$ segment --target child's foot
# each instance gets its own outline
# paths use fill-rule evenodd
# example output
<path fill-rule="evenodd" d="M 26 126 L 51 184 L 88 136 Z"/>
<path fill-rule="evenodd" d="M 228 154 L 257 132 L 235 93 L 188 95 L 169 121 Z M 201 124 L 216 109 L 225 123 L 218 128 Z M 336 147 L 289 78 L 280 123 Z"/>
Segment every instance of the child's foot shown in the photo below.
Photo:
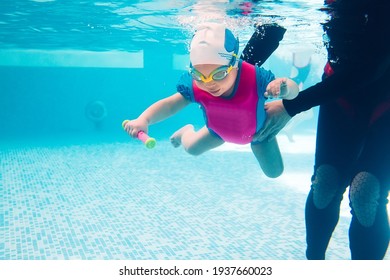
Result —
<path fill-rule="evenodd" d="M 193 130 L 194 129 L 193 125 L 189 124 L 184 126 L 175 132 L 170 138 L 171 144 L 176 148 L 180 146 L 181 144 L 181 140 L 182 136 L 185 132 L 189 130 Z"/>

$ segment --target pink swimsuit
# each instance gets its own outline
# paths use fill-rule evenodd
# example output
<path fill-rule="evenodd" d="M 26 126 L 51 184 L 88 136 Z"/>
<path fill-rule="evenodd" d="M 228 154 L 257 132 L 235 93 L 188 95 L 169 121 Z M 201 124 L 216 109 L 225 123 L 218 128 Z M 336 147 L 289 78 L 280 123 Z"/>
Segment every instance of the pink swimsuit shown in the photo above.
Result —
<path fill-rule="evenodd" d="M 251 142 L 254 135 L 263 124 L 265 118 L 264 103 L 265 99 L 259 97 L 256 80 L 256 67 L 246 62 L 242 62 L 240 71 L 239 82 L 237 89 L 230 98 L 215 97 L 202 90 L 193 81 L 193 85 L 194 100 L 203 106 L 206 117 L 206 123 L 207 127 L 221 137 L 224 141 L 237 144 L 247 144 Z"/>

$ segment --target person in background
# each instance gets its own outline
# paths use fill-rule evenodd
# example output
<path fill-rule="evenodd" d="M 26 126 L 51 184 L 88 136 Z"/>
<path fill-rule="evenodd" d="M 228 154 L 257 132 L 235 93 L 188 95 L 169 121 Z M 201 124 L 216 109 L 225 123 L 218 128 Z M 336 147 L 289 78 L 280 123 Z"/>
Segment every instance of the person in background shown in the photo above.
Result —
<path fill-rule="evenodd" d="M 307 198 L 305 212 L 307 249 L 306 253 L 307 259 L 325 259 L 328 244 L 339 219 L 340 206 L 344 193 L 349 185 L 349 202 L 352 218 L 349 230 L 349 240 L 352 259 L 383 259 L 388 247 L 390 234 L 387 207 L 390 182 L 390 88 L 388 84 L 390 80 L 390 48 L 388 42 L 390 35 L 387 14 L 390 9 L 390 0 L 326 0 L 324 11 L 331 15 L 323 25 L 325 33 L 325 43 L 328 53 L 328 61 L 324 69 L 323 81 L 303 91 L 294 100 L 280 100 L 266 103 L 267 119 L 263 128 L 254 138 L 259 141 L 266 141 L 273 138 L 284 125 L 294 116 L 315 106 L 320 105 L 317 132 L 314 172 L 310 191 Z"/>
<path fill-rule="evenodd" d="M 304 89 L 304 84 L 310 72 L 312 63 L 311 62 L 311 55 L 303 52 L 293 52 L 292 57 L 293 55 L 293 66 L 291 70 L 290 78 L 298 84 L 300 90 Z M 281 132 L 286 135 L 288 139 L 291 143 L 295 142 L 294 138 L 294 134 L 296 134 L 297 128 L 301 123 L 310 120 L 314 118 L 314 109 L 309 109 L 308 111 L 302 112 L 294 118 L 283 128 Z"/>
<path fill-rule="evenodd" d="M 140 130 L 147 132 L 150 125 L 163 120 L 173 115 L 192 102 L 198 103 L 203 110 L 206 121 L 206 125 L 196 132 L 192 124 L 183 127 L 174 133 L 170 139 L 174 147 L 182 146 L 189 154 L 198 155 L 217 147 L 226 142 L 238 144 L 251 144 L 251 148 L 263 171 L 269 177 L 277 177 L 284 171 L 283 162 L 276 139 L 261 142 L 253 141 L 253 135 L 262 127 L 265 117 L 264 103 L 267 97 L 295 98 L 299 91 L 298 84 L 287 78 L 275 78 L 271 72 L 237 58 L 239 43 L 231 31 L 221 24 L 215 23 L 205 23 L 198 28 L 191 42 L 190 49 L 190 70 L 182 76 L 177 86 L 178 92 L 151 105 L 137 118 L 126 123 L 124 128 L 132 137 L 136 137 Z M 254 51 L 255 55 L 249 55 L 254 62 L 265 58 L 258 53 Z"/>

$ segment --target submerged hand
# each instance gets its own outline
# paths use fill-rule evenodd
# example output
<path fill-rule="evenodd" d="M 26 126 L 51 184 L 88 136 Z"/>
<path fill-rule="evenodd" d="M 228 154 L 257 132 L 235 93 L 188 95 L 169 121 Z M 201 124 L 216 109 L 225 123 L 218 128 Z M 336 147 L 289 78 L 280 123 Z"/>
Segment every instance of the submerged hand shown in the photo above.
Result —
<path fill-rule="evenodd" d="M 277 78 L 269 83 L 266 88 L 266 90 L 264 94 L 265 97 L 270 98 L 283 98 L 287 96 L 288 95 L 287 78 Z"/>
<path fill-rule="evenodd" d="M 138 118 L 138 119 L 127 121 L 124 126 L 125 131 L 131 136 L 135 139 L 138 135 L 139 130 L 140 131 L 144 131 L 146 134 L 148 130 L 148 125 L 146 121 L 142 119 Z"/>
<path fill-rule="evenodd" d="M 275 137 L 280 131 L 288 122 L 292 117 L 288 114 L 283 105 L 282 100 L 276 100 L 276 101 L 265 103 L 265 109 L 267 116 L 266 120 L 263 127 L 259 132 L 254 135 L 253 140 L 261 142 L 268 140 L 269 141 Z"/>

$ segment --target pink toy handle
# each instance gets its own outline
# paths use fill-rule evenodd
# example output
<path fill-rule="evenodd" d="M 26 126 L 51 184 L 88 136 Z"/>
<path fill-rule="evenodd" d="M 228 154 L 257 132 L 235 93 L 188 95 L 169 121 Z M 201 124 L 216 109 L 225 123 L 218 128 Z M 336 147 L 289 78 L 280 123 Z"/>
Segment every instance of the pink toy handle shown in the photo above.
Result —
<path fill-rule="evenodd" d="M 149 135 L 144 132 L 145 131 L 140 130 L 137 134 L 137 138 L 143 142 L 144 143 L 150 138 Z"/>
<path fill-rule="evenodd" d="M 143 142 L 147 148 L 151 149 L 155 147 L 156 143 L 156 140 L 154 138 L 150 137 L 143 131 L 139 131 L 137 134 L 137 138 Z"/>
<path fill-rule="evenodd" d="M 153 138 L 148 136 L 144 131 L 140 130 L 137 134 L 137 138 L 143 142 L 147 148 L 151 149 L 155 147 L 156 143 L 156 140 Z M 122 126 L 125 130 L 125 126 L 128 121 L 129 120 L 125 120 L 122 122 Z"/>

